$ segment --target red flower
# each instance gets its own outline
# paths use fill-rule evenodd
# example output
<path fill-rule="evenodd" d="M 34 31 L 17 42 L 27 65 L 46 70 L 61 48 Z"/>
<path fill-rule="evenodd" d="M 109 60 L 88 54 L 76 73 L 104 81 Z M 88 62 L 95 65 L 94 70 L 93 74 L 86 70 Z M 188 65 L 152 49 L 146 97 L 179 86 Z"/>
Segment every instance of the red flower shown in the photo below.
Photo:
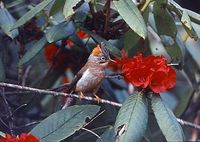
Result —
<path fill-rule="evenodd" d="M 39 138 L 37 138 L 31 134 L 23 133 L 18 137 L 14 137 L 8 134 L 4 135 L 6 136 L 2 138 L 0 138 L 0 142 L 41 142 L 37 139 Z"/>
<path fill-rule="evenodd" d="M 88 34 L 84 33 L 86 32 L 80 31 L 76 33 L 78 34 L 76 35 L 78 35 L 80 39 L 83 39 L 88 38 Z M 70 47 L 74 46 L 74 43 L 69 39 L 67 39 L 66 42 L 66 44 Z"/>
<path fill-rule="evenodd" d="M 165 92 L 166 90 L 174 87 L 176 82 L 176 73 L 174 69 L 170 66 L 167 65 L 167 62 L 164 56 L 152 56 L 142 57 L 142 54 L 139 54 L 139 55 L 132 58 L 125 57 L 125 53 L 122 60 L 117 62 L 122 65 L 122 71 L 124 76 L 127 81 L 131 83 L 135 86 L 143 88 L 149 88 L 154 92 L 156 93 Z"/>
<path fill-rule="evenodd" d="M 60 69 L 64 67 L 66 65 L 62 63 L 67 60 L 69 55 L 67 54 L 69 53 L 60 50 L 59 52 L 59 48 L 56 46 L 57 45 L 53 43 L 51 44 L 46 45 L 44 51 L 45 59 L 47 60 L 48 64 L 52 65 L 52 68 L 56 69 Z"/>

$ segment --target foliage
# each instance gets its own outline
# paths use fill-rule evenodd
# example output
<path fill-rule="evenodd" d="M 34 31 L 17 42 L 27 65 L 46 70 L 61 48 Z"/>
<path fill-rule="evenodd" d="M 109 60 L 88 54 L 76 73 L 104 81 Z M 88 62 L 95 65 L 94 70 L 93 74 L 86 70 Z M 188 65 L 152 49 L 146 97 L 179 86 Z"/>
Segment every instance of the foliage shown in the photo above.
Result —
<path fill-rule="evenodd" d="M 190 140 L 192 134 L 189 130 L 178 123 L 176 117 L 180 117 L 189 120 L 199 119 L 200 115 L 197 115 L 199 98 L 198 94 L 199 86 L 199 73 L 200 61 L 199 56 L 200 14 L 182 7 L 173 0 L 143 0 L 139 1 L 131 0 L 34 0 L 30 3 L 24 0 L 8 0 L 0 3 L 0 46 L 0 81 L 49 90 L 64 83 L 69 83 L 85 63 L 93 48 L 102 41 L 111 54 L 111 58 L 115 59 L 118 63 L 111 63 L 106 70 L 106 74 L 122 74 L 125 79 L 118 80 L 114 78 L 104 79 L 97 95 L 101 98 L 115 102 L 122 103 L 121 109 L 114 105 L 85 101 L 67 97 L 46 95 L 24 91 L 18 91 L 6 88 L 1 88 L 0 103 L 0 137 L 15 138 L 24 132 L 32 134 L 42 141 L 54 142 L 61 141 L 110 141 L 126 142 L 137 141 L 181 141 Z"/>

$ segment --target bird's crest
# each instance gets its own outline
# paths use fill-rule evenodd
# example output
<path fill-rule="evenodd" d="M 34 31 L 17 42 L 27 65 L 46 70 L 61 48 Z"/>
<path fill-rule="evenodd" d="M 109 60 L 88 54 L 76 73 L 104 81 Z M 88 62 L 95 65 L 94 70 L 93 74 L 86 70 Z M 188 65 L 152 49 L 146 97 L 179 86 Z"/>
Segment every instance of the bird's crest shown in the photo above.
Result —
<path fill-rule="evenodd" d="M 99 44 L 93 49 L 92 54 L 94 56 L 98 56 L 102 53 L 104 56 L 109 58 L 110 56 L 109 57 L 109 52 L 105 44 L 106 43 L 101 42 L 99 46 Z"/>
<path fill-rule="evenodd" d="M 99 44 L 93 49 L 92 54 L 94 56 L 98 56 L 101 52 L 102 54 L 102 51 L 100 45 Z"/>

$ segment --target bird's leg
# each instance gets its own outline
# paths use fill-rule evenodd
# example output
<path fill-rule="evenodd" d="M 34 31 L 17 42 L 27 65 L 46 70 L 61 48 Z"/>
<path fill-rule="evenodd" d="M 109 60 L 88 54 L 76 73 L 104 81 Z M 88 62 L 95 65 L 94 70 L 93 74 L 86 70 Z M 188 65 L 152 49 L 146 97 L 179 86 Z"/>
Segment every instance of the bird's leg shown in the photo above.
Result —
<path fill-rule="evenodd" d="M 81 100 L 84 96 L 83 92 L 80 92 L 80 98 Z"/>
<path fill-rule="evenodd" d="M 99 104 L 101 99 L 101 98 L 94 93 L 93 94 L 97 100 L 98 105 Z"/>

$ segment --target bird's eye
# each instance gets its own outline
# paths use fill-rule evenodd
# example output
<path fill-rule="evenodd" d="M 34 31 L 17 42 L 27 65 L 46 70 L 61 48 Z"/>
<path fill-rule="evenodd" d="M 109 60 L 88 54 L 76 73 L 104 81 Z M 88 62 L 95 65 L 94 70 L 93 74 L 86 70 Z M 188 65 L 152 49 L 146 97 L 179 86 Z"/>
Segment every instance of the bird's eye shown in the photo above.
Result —
<path fill-rule="evenodd" d="M 101 60 L 105 61 L 105 57 L 101 57 Z"/>

